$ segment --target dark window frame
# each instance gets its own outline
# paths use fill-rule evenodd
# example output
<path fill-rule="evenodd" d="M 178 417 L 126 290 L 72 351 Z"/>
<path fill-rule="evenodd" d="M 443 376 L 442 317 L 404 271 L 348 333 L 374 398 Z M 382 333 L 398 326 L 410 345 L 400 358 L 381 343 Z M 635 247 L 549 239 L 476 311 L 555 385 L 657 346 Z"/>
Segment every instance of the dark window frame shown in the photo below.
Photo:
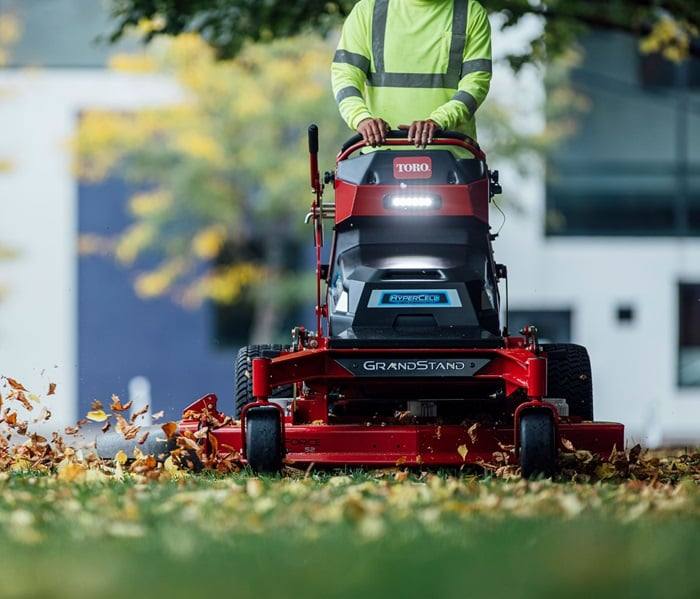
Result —
<path fill-rule="evenodd" d="M 678 318 L 677 359 L 677 386 L 682 389 L 695 389 L 700 388 L 700 377 L 695 381 L 687 381 L 683 379 L 682 368 L 682 354 L 684 350 L 700 349 L 700 281 L 687 281 L 683 280 L 678 282 L 677 291 Z"/>

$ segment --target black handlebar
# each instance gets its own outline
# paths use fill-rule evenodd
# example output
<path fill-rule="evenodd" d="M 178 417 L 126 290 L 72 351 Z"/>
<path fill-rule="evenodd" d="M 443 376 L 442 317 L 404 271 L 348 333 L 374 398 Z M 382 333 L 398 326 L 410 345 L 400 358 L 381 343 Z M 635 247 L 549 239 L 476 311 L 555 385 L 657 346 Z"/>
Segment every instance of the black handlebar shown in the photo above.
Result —
<path fill-rule="evenodd" d="M 477 142 L 471 138 L 461 133 L 454 131 L 445 131 L 437 129 L 433 134 L 433 138 L 454 139 L 471 143 L 478 147 Z M 386 135 L 386 139 L 406 139 L 408 136 L 408 130 L 390 130 Z M 358 132 L 346 141 L 341 148 L 341 152 L 343 152 L 363 139 L 361 135 Z"/>
<path fill-rule="evenodd" d="M 316 124 L 311 124 L 308 128 L 308 145 L 310 154 L 318 154 L 319 145 L 318 128 Z"/>

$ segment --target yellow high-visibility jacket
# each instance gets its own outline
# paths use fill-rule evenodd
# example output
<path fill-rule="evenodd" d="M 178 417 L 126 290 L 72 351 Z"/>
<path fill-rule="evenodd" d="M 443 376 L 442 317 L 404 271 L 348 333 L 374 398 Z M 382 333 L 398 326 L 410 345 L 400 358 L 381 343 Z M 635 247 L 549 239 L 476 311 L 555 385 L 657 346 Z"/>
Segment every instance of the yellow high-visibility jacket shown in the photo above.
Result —
<path fill-rule="evenodd" d="M 359 0 L 346 20 L 331 68 L 333 92 L 344 120 L 354 130 L 365 117 L 384 118 L 393 128 L 419 120 L 431 119 L 444 129 L 460 131 L 476 139 L 475 113 L 489 91 L 492 70 L 490 26 L 485 9 L 475 0 Z"/>

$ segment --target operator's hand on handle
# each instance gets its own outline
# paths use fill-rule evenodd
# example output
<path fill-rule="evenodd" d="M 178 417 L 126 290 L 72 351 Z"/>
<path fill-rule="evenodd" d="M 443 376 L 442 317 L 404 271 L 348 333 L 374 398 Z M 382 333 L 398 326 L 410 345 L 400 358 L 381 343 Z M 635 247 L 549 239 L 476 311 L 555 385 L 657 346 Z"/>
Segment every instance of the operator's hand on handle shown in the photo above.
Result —
<path fill-rule="evenodd" d="M 367 145 L 374 147 L 384 142 L 386 135 L 390 129 L 389 123 L 380 118 L 367 118 L 360 122 L 357 128 L 357 132 L 362 135 L 363 139 Z"/>
<path fill-rule="evenodd" d="M 399 129 L 408 130 L 408 141 L 414 141 L 416 148 L 425 148 L 427 144 L 432 142 L 434 134 L 440 127 L 433 121 L 429 119 L 415 121 L 410 125 L 399 125 Z"/>

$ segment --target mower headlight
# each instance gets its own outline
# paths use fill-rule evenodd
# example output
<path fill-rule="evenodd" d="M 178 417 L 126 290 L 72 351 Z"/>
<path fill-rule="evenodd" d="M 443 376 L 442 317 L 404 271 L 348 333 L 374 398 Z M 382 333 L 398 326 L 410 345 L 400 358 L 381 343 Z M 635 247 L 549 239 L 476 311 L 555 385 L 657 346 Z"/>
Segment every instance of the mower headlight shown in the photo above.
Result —
<path fill-rule="evenodd" d="M 385 196 L 384 201 L 385 208 L 410 211 L 417 210 L 434 210 L 440 208 L 442 199 L 438 196 L 429 194 L 418 194 L 398 193 Z"/>

